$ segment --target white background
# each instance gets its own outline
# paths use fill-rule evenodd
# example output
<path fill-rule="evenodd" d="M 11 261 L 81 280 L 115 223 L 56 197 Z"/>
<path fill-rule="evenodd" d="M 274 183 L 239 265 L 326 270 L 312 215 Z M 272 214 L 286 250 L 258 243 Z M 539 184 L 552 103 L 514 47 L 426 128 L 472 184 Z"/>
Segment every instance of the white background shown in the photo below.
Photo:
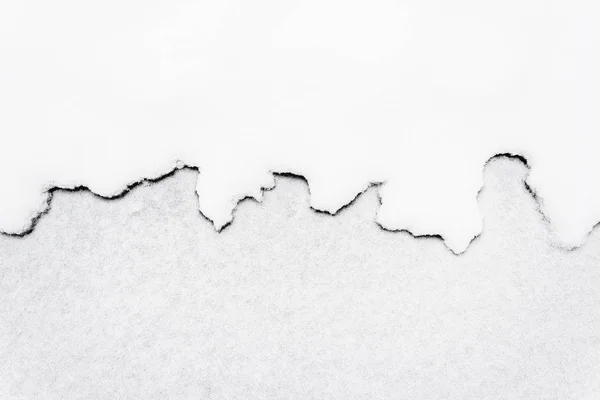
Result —
<path fill-rule="evenodd" d="M 387 229 L 407 229 L 416 234 L 441 234 L 452 251 L 461 252 L 482 229 L 476 201 L 484 163 L 495 154 L 509 152 L 525 156 L 533 168 L 528 182 L 541 198 L 543 212 L 552 222 L 557 244 L 567 247 L 579 245 L 600 218 L 598 137 L 600 5 L 596 0 L 515 0 L 492 2 L 464 0 L 287 1 L 113 0 L 98 2 L 24 0 L 1 2 L 0 15 L 0 231 L 17 234 L 29 229 L 32 218 L 47 207 L 47 188 L 83 185 L 106 197 L 120 193 L 129 183 L 170 172 L 177 160 L 202 169 L 197 190 L 203 193 L 199 208 L 219 228 L 228 223 L 237 200 L 246 196 L 261 197 L 261 188 L 273 185 L 272 171 L 300 173 L 309 180 L 312 207 L 333 213 L 373 182 L 385 182 L 381 190 L 382 206 L 376 218 Z"/>

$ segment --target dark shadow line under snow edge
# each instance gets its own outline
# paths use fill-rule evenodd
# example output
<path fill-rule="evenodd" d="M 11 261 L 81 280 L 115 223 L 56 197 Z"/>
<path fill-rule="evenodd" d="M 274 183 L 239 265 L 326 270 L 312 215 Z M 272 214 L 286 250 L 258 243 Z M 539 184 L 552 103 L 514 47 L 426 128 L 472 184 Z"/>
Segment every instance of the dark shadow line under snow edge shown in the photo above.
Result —
<path fill-rule="evenodd" d="M 165 179 L 174 176 L 179 170 L 186 169 L 200 173 L 200 168 L 177 161 L 172 169 L 165 173 L 152 178 L 142 178 L 126 185 L 122 191 L 112 196 L 105 196 L 95 193 L 88 187 L 84 185 L 79 185 L 72 187 L 64 187 L 56 186 L 46 189 L 47 199 L 44 209 L 34 216 L 25 230 L 19 233 L 9 233 L 0 231 L 0 235 L 18 238 L 24 238 L 33 232 L 40 220 L 50 211 L 52 199 L 55 192 L 59 191 L 72 192 L 87 192 L 97 199 L 108 201 L 121 199 L 134 189 L 142 185 L 158 183 Z M 388 229 L 375 219 L 374 223 L 384 232 L 409 234 L 413 239 L 430 240 L 440 240 L 451 253 L 458 256 L 465 253 L 472 244 L 482 236 L 484 230 L 473 236 L 463 252 L 456 252 L 447 246 L 445 239 L 441 234 L 415 234 L 408 229 Z M 375 189 L 379 205 L 383 203 L 378 188 L 386 183 L 382 182 L 370 182 L 349 201 L 333 212 L 318 209 L 309 204 L 309 208 L 316 213 L 333 217 L 339 215 L 356 203 L 359 198 L 370 189 Z M 252 196 L 245 196 L 237 200 L 231 213 L 232 218 L 219 229 L 215 227 L 213 220 L 207 216 L 198 208 L 198 211 L 202 217 L 211 223 L 217 233 L 221 233 L 232 224 L 237 210 L 240 204 L 248 200 L 259 203 L 263 200 L 258 200 Z M 483 170 L 491 162 L 496 159 L 505 158 L 520 161 L 529 171 L 531 167 L 526 157 L 515 153 L 504 152 L 493 155 L 484 163 Z M 550 220 L 543 211 L 541 199 L 536 192 L 527 182 L 527 175 L 523 181 L 526 191 L 531 195 L 536 205 L 536 209 L 546 223 L 550 224 Z M 270 171 L 274 178 L 281 177 L 304 181 L 310 198 L 311 194 L 309 180 L 303 175 L 298 173 L 281 171 Z M 261 194 L 270 191 L 276 188 L 276 183 L 269 187 L 261 187 Z M 595 224 L 587 235 L 589 236 L 595 229 L 600 228 L 600 221 Z M 581 246 L 562 248 L 566 251 L 574 251 Z M 483 184 L 476 195 L 478 199 L 484 188 Z M 197 201 L 199 201 L 199 193 L 195 190 Z"/>

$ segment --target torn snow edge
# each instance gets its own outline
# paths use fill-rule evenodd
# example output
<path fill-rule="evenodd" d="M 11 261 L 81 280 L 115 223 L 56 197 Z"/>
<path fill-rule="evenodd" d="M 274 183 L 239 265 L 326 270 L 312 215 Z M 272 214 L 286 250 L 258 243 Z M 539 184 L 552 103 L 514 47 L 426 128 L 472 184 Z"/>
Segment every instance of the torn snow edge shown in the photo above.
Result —
<path fill-rule="evenodd" d="M 24 231 L 17 233 L 9 233 L 0 231 L 0 234 L 12 237 L 23 238 L 33 232 L 41 218 L 49 212 L 54 192 L 58 191 L 77 192 L 83 191 L 91 193 L 94 197 L 105 201 L 116 200 L 122 198 L 138 186 L 157 183 L 172 176 L 181 169 L 188 169 L 200 173 L 200 167 L 186 164 L 181 161 L 176 161 L 173 168 L 162 174 L 149 178 L 142 178 L 126 185 L 123 190 L 112 196 L 104 196 L 96 193 L 83 184 L 70 187 L 58 186 L 49 187 L 45 192 L 46 200 L 41 210 L 32 218 Z M 525 156 L 509 152 L 495 154 L 484 163 L 483 170 L 495 159 L 506 158 L 519 161 L 527 168 L 528 172 L 523 180 L 523 184 L 526 190 L 532 197 L 536 205 L 536 209 L 546 224 L 551 226 L 551 221 L 545 214 L 542 207 L 543 201 L 532 187 L 528 184 L 527 179 L 531 167 Z M 472 243 L 482 235 L 483 229 L 471 238 L 464 251 L 456 251 L 449 247 L 441 234 L 434 233 L 428 234 L 415 234 L 408 229 L 396 229 L 386 227 L 377 217 L 377 211 L 374 223 L 383 231 L 405 233 L 416 239 L 432 239 L 441 240 L 447 249 L 455 255 L 460 255 L 470 247 Z M 333 217 L 350 207 L 368 190 L 375 189 L 379 205 L 383 205 L 379 189 L 386 181 L 381 182 L 370 182 L 350 200 L 333 212 L 316 208 L 309 202 L 310 209 L 317 213 Z M 216 227 L 213 220 L 207 216 L 198 208 L 200 215 L 212 224 L 216 231 L 220 233 L 233 223 L 234 216 L 240 204 L 248 199 L 260 203 L 265 192 L 272 190 L 276 187 L 275 179 L 272 185 L 260 187 L 259 196 L 247 195 L 234 200 L 235 205 L 232 209 L 230 219 L 220 227 Z M 285 171 L 268 171 L 275 177 L 284 177 L 303 181 L 306 185 L 310 199 L 311 193 L 309 180 L 300 173 Z M 565 247 L 559 246 L 565 250 L 570 251 L 575 250 L 578 246 Z M 600 225 L 600 221 L 593 226 L 588 235 Z M 483 184 L 476 195 L 478 199 L 484 188 Z M 199 203 L 200 194 L 195 190 L 196 196 Z"/>

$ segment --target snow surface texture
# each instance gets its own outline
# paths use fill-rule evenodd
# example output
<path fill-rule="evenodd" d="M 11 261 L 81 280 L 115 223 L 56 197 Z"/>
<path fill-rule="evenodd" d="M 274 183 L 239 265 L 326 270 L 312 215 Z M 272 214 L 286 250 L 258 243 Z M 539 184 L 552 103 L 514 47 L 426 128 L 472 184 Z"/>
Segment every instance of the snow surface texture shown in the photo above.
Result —
<path fill-rule="evenodd" d="M 273 171 L 301 174 L 309 181 L 312 208 L 334 213 L 373 182 L 384 182 L 376 221 L 389 230 L 407 229 L 415 235 L 440 234 L 452 250 L 461 253 L 482 229 L 476 198 L 482 184 L 481 171 L 487 159 L 501 152 L 524 155 L 532 168 L 528 183 L 540 198 L 543 212 L 551 222 L 557 243 L 565 247 L 579 246 L 600 218 L 599 144 L 600 112 L 600 3 L 596 0 L 517 0 L 495 1 L 457 0 L 275 0 L 271 1 L 113 0 L 90 2 L 70 0 L 0 1 L 0 231 L 17 235 L 30 229 L 32 221 L 47 207 L 48 188 L 84 186 L 103 196 L 115 196 L 140 179 L 157 177 L 173 169 L 177 161 L 202 170 L 196 187 L 202 193 L 199 209 L 219 229 L 228 224 L 238 200 L 247 196 L 261 198 L 261 188 L 273 186 Z"/>
<path fill-rule="evenodd" d="M 22 238 L 0 236 L 0 398 L 5 399 L 386 399 L 443 399 L 452 400 L 525 399 L 598 400 L 600 390 L 600 231 L 594 230 L 586 244 L 571 252 L 551 246 L 547 228 L 523 182 L 528 170 L 516 160 L 497 159 L 485 169 L 485 185 L 478 199 L 484 219 L 484 232 L 461 257 L 451 254 L 439 240 L 385 231 L 372 221 L 378 205 L 377 188 L 371 188 L 336 217 L 310 210 L 306 184 L 303 180 L 279 176 L 275 189 L 266 193 L 262 204 L 244 201 L 237 210 L 234 223 L 220 234 L 198 213 L 193 185 L 197 173 L 187 168 L 155 184 L 137 187 L 121 199 L 105 201 L 87 191 L 54 193 L 51 210 L 32 233 Z"/>

